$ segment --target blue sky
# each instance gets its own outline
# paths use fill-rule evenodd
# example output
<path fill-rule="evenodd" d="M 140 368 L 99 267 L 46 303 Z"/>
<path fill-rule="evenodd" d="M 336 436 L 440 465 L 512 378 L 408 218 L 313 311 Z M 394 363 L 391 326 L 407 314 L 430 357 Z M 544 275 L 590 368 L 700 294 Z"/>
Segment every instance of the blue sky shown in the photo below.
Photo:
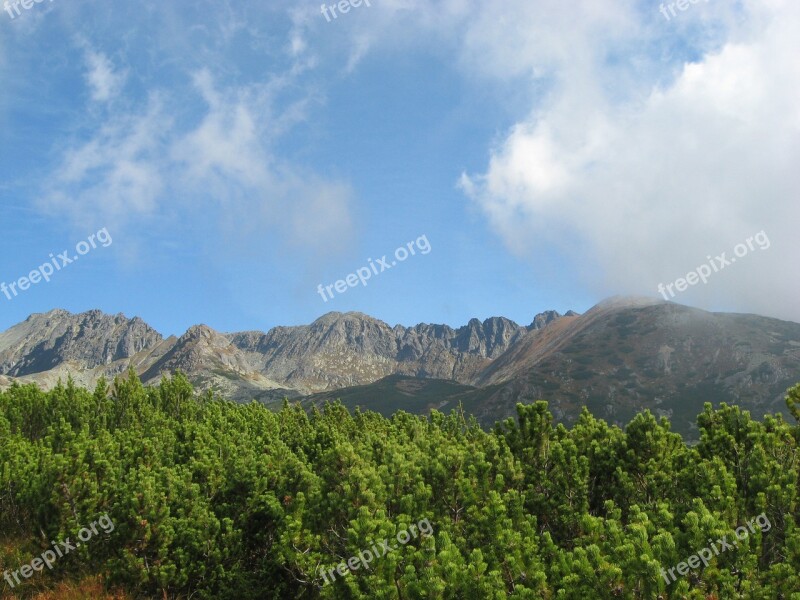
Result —
<path fill-rule="evenodd" d="M 716 310 L 738 310 L 800 320 L 796 275 L 798 211 L 796 166 L 800 157 L 800 71 L 797 35 L 800 11 L 790 2 L 699 2 L 666 18 L 653 2 L 512 0 L 494 5 L 463 1 L 374 0 L 328 22 L 316 3 L 144 2 L 133 4 L 53 0 L 0 12 L 0 282 L 13 282 L 105 227 L 113 240 L 17 295 L 0 296 L 0 329 L 55 307 L 138 315 L 165 334 L 179 334 L 196 322 L 229 331 L 306 323 L 329 311 L 361 311 L 393 324 L 446 323 L 454 326 L 500 314 L 525 324 L 544 309 L 584 311 L 607 296 L 626 293 L 658 297 L 657 283 L 669 283 L 762 230 L 770 248 L 755 246 L 737 263 L 677 295 L 674 301 Z M 317 291 L 424 234 L 431 248 L 324 303 Z"/>

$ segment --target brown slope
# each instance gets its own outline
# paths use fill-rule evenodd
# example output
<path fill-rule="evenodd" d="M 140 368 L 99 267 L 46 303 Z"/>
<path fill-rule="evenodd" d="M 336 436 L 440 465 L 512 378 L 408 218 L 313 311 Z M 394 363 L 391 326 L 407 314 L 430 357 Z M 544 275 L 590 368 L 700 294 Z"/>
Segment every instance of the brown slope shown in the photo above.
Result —
<path fill-rule="evenodd" d="M 556 418 L 568 422 L 574 421 L 585 405 L 597 416 L 621 425 L 644 408 L 672 419 L 674 429 L 690 437 L 694 436 L 696 415 L 702 411 L 704 402 L 737 404 L 759 418 L 766 413 L 786 412 L 783 397 L 786 389 L 800 380 L 800 324 L 753 315 L 712 313 L 671 303 L 617 300 L 599 305 L 570 323 L 556 323 L 532 338 L 524 339 L 486 371 L 483 381 L 491 384 L 475 412 L 485 421 L 512 415 L 516 401 L 549 400 Z"/>
<path fill-rule="evenodd" d="M 589 329 L 609 318 L 609 316 L 621 310 L 667 303 L 645 298 L 635 298 L 615 297 L 600 303 L 582 315 L 572 314 L 552 321 L 546 326 L 529 334 L 513 345 L 474 379 L 474 385 L 483 386 L 501 383 L 522 375 L 530 368 L 568 345 L 573 339 Z"/>

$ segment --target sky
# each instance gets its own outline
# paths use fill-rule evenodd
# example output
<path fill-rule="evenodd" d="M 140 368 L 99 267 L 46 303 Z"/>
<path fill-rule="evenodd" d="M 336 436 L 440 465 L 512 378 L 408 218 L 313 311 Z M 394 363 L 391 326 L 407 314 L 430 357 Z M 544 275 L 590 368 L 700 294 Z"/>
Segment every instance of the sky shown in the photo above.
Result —
<path fill-rule="evenodd" d="M 52 308 L 139 316 L 164 334 L 179 334 L 199 322 L 226 332 L 308 323 L 330 311 L 358 311 L 394 324 L 445 323 L 458 327 L 471 319 L 504 316 L 526 325 L 543 310 L 584 311 L 611 295 L 641 295 L 712 310 L 750 312 L 799 322 L 800 4 L 795 0 L 649 2 L 628 0 L 507 0 L 493 3 L 459 0 L 348 0 L 341 3 L 191 1 L 116 3 L 78 0 L 7 2 L 0 14 L 0 284 L 0 330 Z"/>

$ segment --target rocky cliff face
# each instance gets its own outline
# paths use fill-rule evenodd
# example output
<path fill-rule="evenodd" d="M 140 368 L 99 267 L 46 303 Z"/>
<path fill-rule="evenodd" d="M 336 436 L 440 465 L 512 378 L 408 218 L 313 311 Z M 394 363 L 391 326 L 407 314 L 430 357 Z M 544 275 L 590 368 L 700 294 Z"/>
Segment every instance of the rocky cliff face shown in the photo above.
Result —
<path fill-rule="evenodd" d="M 530 327 L 521 326 L 505 318 L 475 319 L 457 330 L 445 325 L 394 326 L 360 313 L 328 313 L 307 326 L 277 327 L 269 331 L 222 334 L 204 325 L 192 327 L 182 337 L 165 339 L 140 319 L 106 315 L 96 310 L 77 315 L 58 309 L 46 314 L 37 314 L 0 335 L 0 374 L 39 382 L 47 387 L 69 373 L 80 383 L 91 386 L 101 375 L 110 378 L 132 367 L 147 382 L 157 381 L 164 374 L 182 370 L 201 388 L 213 387 L 235 398 L 274 397 L 276 389 L 291 395 L 369 384 L 392 374 L 470 382 L 498 357 L 527 334 L 561 317 L 553 311 L 538 315 Z"/>
<path fill-rule="evenodd" d="M 77 315 L 60 310 L 34 315 L 0 335 L 0 389 L 19 379 L 49 387 L 71 375 L 80 385 L 93 386 L 100 376 L 110 379 L 132 367 L 147 382 L 156 382 L 165 374 L 181 370 L 201 389 L 214 388 L 230 399 L 272 401 L 305 395 L 307 404 L 340 397 L 348 406 L 374 407 L 388 414 L 402 408 L 423 413 L 433 408 L 447 411 L 461 404 L 485 425 L 514 414 L 515 403 L 547 399 L 557 419 L 574 422 L 584 406 L 606 420 L 623 426 L 634 413 L 646 408 L 672 419 L 674 429 L 692 438 L 694 420 L 704 403 L 725 401 L 737 404 L 759 416 L 767 412 L 784 412 L 784 390 L 800 380 L 800 325 L 753 315 L 718 314 L 650 299 L 614 298 L 597 305 L 585 314 L 547 312 L 536 316 L 528 327 L 503 318 L 475 319 L 457 329 L 444 325 L 393 326 L 359 313 L 328 313 L 309 325 L 275 328 L 269 331 L 222 334 L 204 325 L 192 327 L 183 336 L 165 339 L 142 321 L 93 311 Z"/>
<path fill-rule="evenodd" d="M 232 344 L 243 352 L 254 369 L 291 387 L 311 391 L 327 390 L 369 383 L 391 374 L 400 374 L 418 377 L 448 379 L 466 383 L 511 345 L 528 333 L 529 329 L 504 318 L 490 318 L 482 323 L 475 318 L 467 325 L 457 329 L 444 325 L 422 324 L 408 328 L 399 325 L 392 328 L 385 323 L 360 313 L 329 313 L 307 326 L 274 328 L 265 334 L 254 332 L 236 333 L 228 336 Z M 559 318 L 556 313 L 550 318 Z"/>
<path fill-rule="evenodd" d="M 243 352 L 253 369 L 285 383 L 289 387 L 302 390 L 320 390 L 372 382 L 393 372 L 396 365 L 392 359 L 396 353 L 392 329 L 385 323 L 358 313 L 329 313 L 306 326 L 273 328 L 267 334 L 252 332 L 232 334 L 228 336 L 233 345 Z"/>
<path fill-rule="evenodd" d="M 376 410 L 388 416 L 400 408 L 423 415 L 433 409 L 448 412 L 461 406 L 486 426 L 515 415 L 515 404 L 545 399 L 558 422 L 575 423 L 584 407 L 609 422 L 623 427 L 635 413 L 645 410 L 670 418 L 673 429 L 689 440 L 697 440 L 696 418 L 706 402 L 736 404 L 759 418 L 767 413 L 786 413 L 784 400 L 785 390 L 800 381 L 800 324 L 752 315 L 711 313 L 671 303 L 635 298 L 616 298 L 599 304 L 583 315 L 568 314 L 522 336 L 478 374 L 469 385 L 458 385 L 450 381 L 409 379 L 395 374 L 372 384 L 316 394 L 305 400 L 312 405 L 339 398 L 347 407 Z"/>
<path fill-rule="evenodd" d="M 128 319 L 122 315 L 110 316 L 96 310 L 77 315 L 61 310 L 54 310 L 44 314 L 36 314 L 0 335 L 0 373 L 17 377 L 47 371 L 65 363 L 73 363 L 87 369 L 131 358 L 138 353 L 155 346 L 163 340 L 162 336 L 139 318 Z"/>

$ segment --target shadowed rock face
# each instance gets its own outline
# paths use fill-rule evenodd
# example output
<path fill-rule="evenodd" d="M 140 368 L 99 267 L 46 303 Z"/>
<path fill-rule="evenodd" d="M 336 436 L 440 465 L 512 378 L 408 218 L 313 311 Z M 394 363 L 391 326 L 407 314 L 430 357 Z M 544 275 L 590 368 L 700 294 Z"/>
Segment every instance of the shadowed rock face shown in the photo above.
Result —
<path fill-rule="evenodd" d="M 767 413 L 787 413 L 784 400 L 785 390 L 800 381 L 800 324 L 752 315 L 711 313 L 670 303 L 615 300 L 598 305 L 582 316 L 563 318 L 521 340 L 484 370 L 474 383 L 481 388 L 474 412 L 485 425 L 513 414 L 517 401 L 549 400 L 556 419 L 574 423 L 584 406 L 597 416 L 624 426 L 635 413 L 648 408 L 656 415 L 669 417 L 675 430 L 695 440 L 695 420 L 705 402 L 737 404 L 759 418 Z"/>
<path fill-rule="evenodd" d="M 418 377 L 449 379 L 464 382 L 471 380 L 494 358 L 500 355 L 512 344 L 528 333 L 529 329 L 504 318 L 491 318 L 482 323 L 476 319 L 457 330 L 445 325 L 422 324 L 407 328 L 399 325 L 392 328 L 380 321 L 359 313 L 329 313 L 307 326 L 274 328 L 267 333 L 248 332 L 228 335 L 231 342 L 247 356 L 254 369 L 297 389 L 319 391 L 369 383 L 391 374 L 401 374 Z"/>
<path fill-rule="evenodd" d="M 122 315 L 111 316 L 98 311 L 91 311 L 77 316 L 62 310 L 54 310 L 44 314 L 36 314 L 0 335 L 0 373 L 15 376 L 22 376 L 46 371 L 66 362 L 73 362 L 89 369 L 130 358 L 141 351 L 156 345 L 164 338 L 139 318 L 128 319 Z"/>

